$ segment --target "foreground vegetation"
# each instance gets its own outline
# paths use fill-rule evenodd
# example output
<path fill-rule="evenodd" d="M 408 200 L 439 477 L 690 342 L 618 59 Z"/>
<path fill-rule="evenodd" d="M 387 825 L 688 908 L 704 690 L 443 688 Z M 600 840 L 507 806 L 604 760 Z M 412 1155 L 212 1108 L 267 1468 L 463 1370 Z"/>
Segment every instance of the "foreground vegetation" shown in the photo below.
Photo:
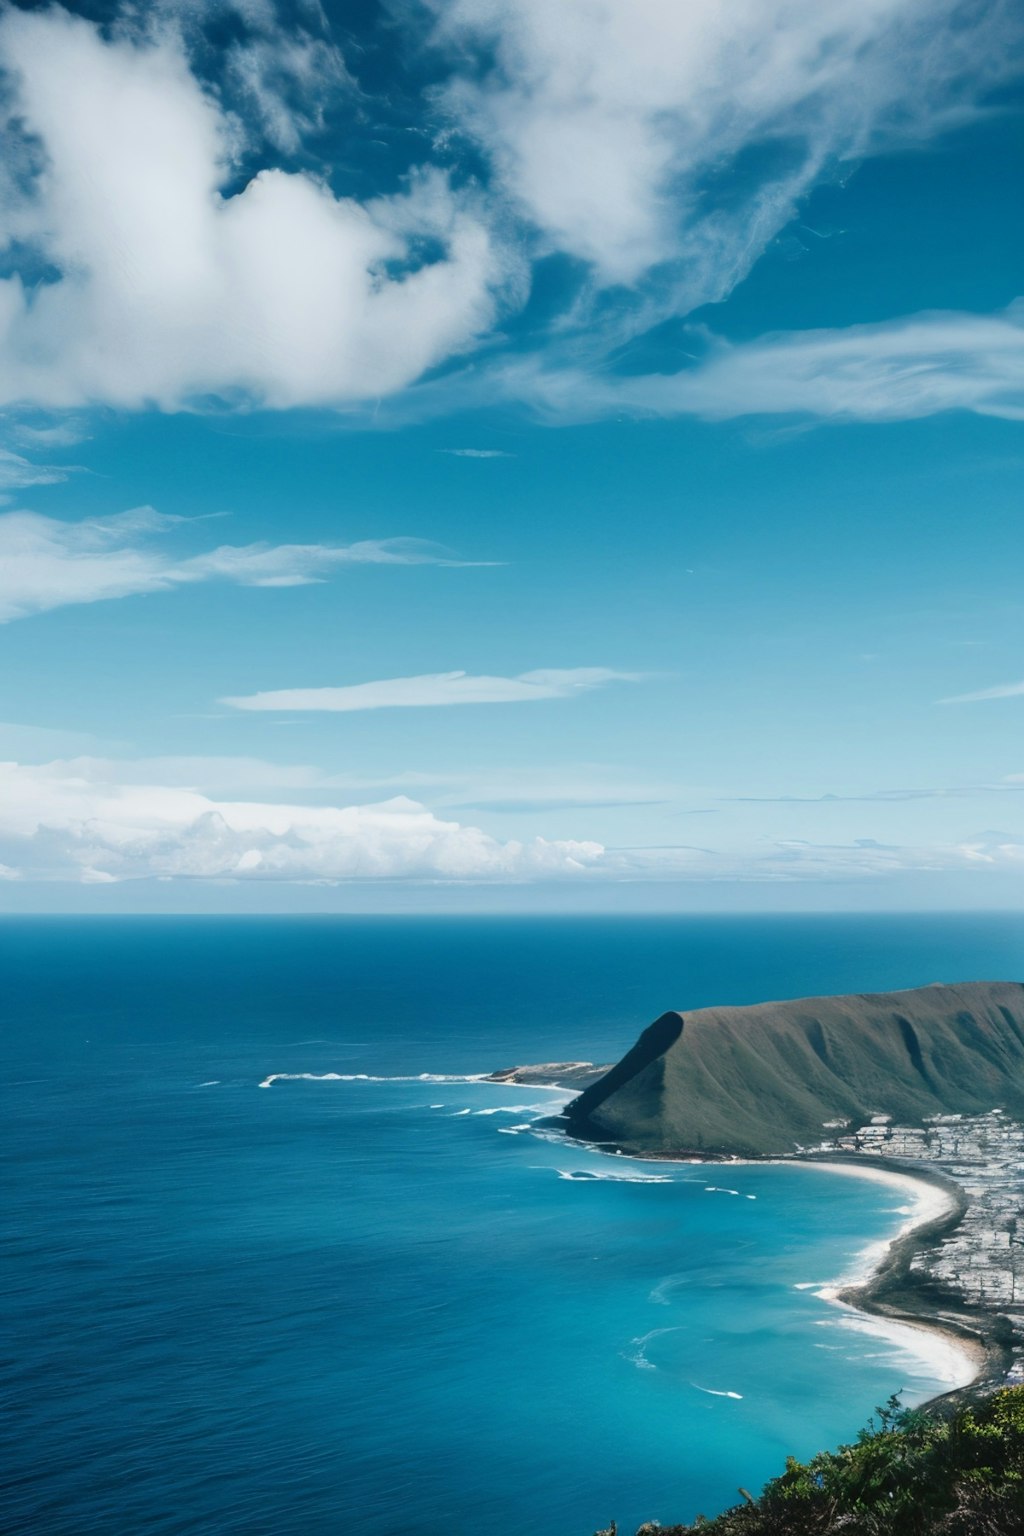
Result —
<path fill-rule="evenodd" d="M 747 1502 L 709 1520 L 699 1516 L 693 1525 L 643 1526 L 641 1536 L 762 1536 L 910 1536 L 1024 1536 L 1024 1387 L 1001 1390 L 982 1402 L 942 1416 L 902 1408 L 894 1396 L 852 1445 L 817 1455 L 805 1464 L 789 1458 L 784 1474 L 768 1483 L 757 1500 L 741 1489 Z"/>

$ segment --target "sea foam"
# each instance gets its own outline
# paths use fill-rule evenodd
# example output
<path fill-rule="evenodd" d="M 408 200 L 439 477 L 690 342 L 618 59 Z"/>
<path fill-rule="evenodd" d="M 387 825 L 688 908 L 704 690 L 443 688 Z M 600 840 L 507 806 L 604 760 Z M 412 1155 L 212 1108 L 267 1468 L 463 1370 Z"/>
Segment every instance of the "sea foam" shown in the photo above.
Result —
<path fill-rule="evenodd" d="M 261 1088 L 269 1088 L 277 1081 L 328 1081 L 390 1083 L 397 1082 L 450 1084 L 455 1083 L 475 1083 L 488 1081 L 488 1074 L 441 1074 L 423 1073 L 415 1075 L 393 1075 L 387 1076 L 362 1073 L 345 1074 L 334 1072 L 319 1073 L 307 1072 L 280 1072 L 270 1074 L 257 1085 Z"/>

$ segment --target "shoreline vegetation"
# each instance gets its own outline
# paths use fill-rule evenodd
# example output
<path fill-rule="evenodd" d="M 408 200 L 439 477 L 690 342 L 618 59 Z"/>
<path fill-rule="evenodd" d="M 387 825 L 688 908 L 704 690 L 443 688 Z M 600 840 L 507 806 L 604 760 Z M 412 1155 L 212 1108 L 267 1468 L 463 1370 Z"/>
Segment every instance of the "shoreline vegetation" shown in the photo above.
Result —
<path fill-rule="evenodd" d="M 879 1408 L 854 1442 L 816 1455 L 804 1464 L 789 1456 L 783 1473 L 769 1481 L 757 1498 L 740 1486 L 742 1501 L 709 1520 L 700 1514 L 689 1524 L 665 1526 L 647 1521 L 635 1536 L 1019 1536 L 1024 1527 L 1024 1387 L 1003 1388 L 981 1401 L 952 1404 L 940 1415 L 902 1408 L 896 1395 Z M 594 1536 L 617 1536 L 615 1523 Z"/>

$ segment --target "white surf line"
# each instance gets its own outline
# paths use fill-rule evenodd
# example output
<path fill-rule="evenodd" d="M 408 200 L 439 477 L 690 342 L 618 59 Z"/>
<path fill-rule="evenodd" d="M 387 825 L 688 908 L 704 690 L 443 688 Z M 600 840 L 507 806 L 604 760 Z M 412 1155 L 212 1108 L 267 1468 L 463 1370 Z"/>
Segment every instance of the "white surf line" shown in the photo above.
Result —
<path fill-rule="evenodd" d="M 799 1159 L 735 1159 L 730 1160 L 731 1167 L 777 1167 L 821 1170 L 832 1174 L 871 1180 L 890 1186 L 911 1199 L 906 1222 L 891 1236 L 866 1245 L 857 1256 L 856 1268 L 835 1280 L 822 1285 L 805 1282 L 794 1288 L 811 1290 L 843 1314 L 842 1326 L 876 1335 L 919 1359 L 932 1379 L 945 1383 L 945 1391 L 968 1386 L 977 1378 L 984 1366 L 984 1351 L 943 1328 L 940 1321 L 902 1322 L 881 1317 L 839 1300 L 840 1293 L 869 1281 L 886 1259 L 893 1244 L 910 1233 L 952 1211 L 957 1203 L 951 1191 L 907 1172 L 851 1164 Z M 599 1156 L 617 1156 L 639 1165 L 704 1165 L 704 1158 L 631 1158 L 620 1149 L 576 1141 Z M 561 1134 L 558 1139 L 572 1143 L 574 1138 Z M 717 1187 L 704 1187 L 718 1193 Z"/>
<path fill-rule="evenodd" d="M 364 1073 L 345 1073 L 279 1072 L 270 1074 L 257 1085 L 262 1089 L 268 1089 L 277 1081 L 327 1081 L 383 1083 L 388 1082 L 426 1083 L 442 1084 L 479 1083 L 488 1081 L 487 1074 L 441 1074 L 423 1073 L 415 1075 L 375 1075 Z"/>
<path fill-rule="evenodd" d="M 881 1338 L 917 1358 L 933 1381 L 942 1382 L 946 1391 L 970 1385 L 983 1370 L 984 1351 L 943 1328 L 940 1321 L 903 1322 L 875 1315 L 838 1299 L 844 1291 L 867 1283 L 883 1264 L 893 1244 L 910 1233 L 952 1211 L 957 1203 L 951 1191 L 907 1172 L 851 1164 L 801 1159 L 735 1159 L 730 1160 L 731 1168 L 770 1166 L 794 1169 L 818 1169 L 831 1174 L 865 1179 L 884 1184 L 911 1198 L 906 1220 L 893 1235 L 866 1245 L 857 1256 L 856 1267 L 834 1281 L 812 1287 L 817 1295 L 842 1313 L 836 1324 Z M 681 1162 L 702 1164 L 703 1160 L 648 1157 L 627 1159 L 635 1163 L 680 1166 Z M 610 1155 L 597 1146 L 590 1147 L 599 1155 Z M 812 1289 L 810 1283 L 802 1283 L 798 1289 Z"/>
<path fill-rule="evenodd" d="M 567 1170 L 554 1168 L 549 1165 L 532 1165 L 536 1169 L 547 1172 L 555 1171 L 559 1179 L 576 1182 L 603 1182 L 655 1184 L 670 1184 L 675 1182 L 669 1175 L 617 1173 L 583 1170 Z"/>
<path fill-rule="evenodd" d="M 265 1077 L 257 1086 L 263 1090 L 280 1081 L 330 1081 L 384 1083 L 391 1082 L 437 1084 L 478 1084 L 504 1090 L 517 1090 L 521 1095 L 525 1087 L 528 1092 L 547 1092 L 564 1096 L 567 1100 L 575 1096 L 576 1089 L 558 1084 L 529 1084 L 495 1081 L 488 1073 L 460 1074 L 438 1074 L 434 1073 L 379 1075 L 366 1073 L 312 1072 L 274 1072 Z"/>
<path fill-rule="evenodd" d="M 789 1160 L 772 1160 L 772 1166 L 807 1169 L 817 1168 L 831 1174 L 864 1179 L 889 1186 L 911 1200 L 909 1206 L 900 1209 L 908 1217 L 892 1235 L 869 1244 L 856 1255 L 852 1268 L 836 1279 L 814 1289 L 815 1295 L 836 1308 L 840 1316 L 822 1326 L 838 1326 L 883 1340 L 913 1356 L 926 1368 L 924 1374 L 942 1383 L 947 1391 L 969 1386 L 980 1373 L 984 1363 L 983 1351 L 943 1328 L 940 1320 L 914 1322 L 891 1319 L 865 1311 L 840 1299 L 845 1291 L 868 1283 L 884 1263 L 893 1245 L 919 1228 L 953 1212 L 958 1201 L 950 1190 L 907 1172 L 852 1164 Z M 796 1288 L 811 1289 L 808 1282 Z"/>
<path fill-rule="evenodd" d="M 678 1331 L 685 1331 L 687 1325 L 672 1325 L 653 1329 L 641 1336 L 630 1341 L 635 1348 L 632 1353 L 621 1352 L 621 1357 L 639 1369 L 655 1371 L 659 1368 L 647 1357 L 646 1348 L 649 1342 L 658 1337 Z"/>

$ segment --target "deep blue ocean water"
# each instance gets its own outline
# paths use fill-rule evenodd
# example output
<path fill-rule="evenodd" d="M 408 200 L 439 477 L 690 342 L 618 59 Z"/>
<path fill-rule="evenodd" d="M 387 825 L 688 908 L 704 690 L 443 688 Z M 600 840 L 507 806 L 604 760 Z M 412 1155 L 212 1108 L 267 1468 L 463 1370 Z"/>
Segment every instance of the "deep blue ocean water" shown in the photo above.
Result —
<path fill-rule="evenodd" d="M 922 1362 L 844 1326 L 840 1314 L 805 1286 L 841 1275 L 859 1250 L 900 1224 L 891 1189 L 814 1170 L 669 1168 L 610 1158 L 537 1131 L 555 1096 L 531 1089 L 415 1080 L 417 1074 L 471 1074 L 520 1061 L 615 1058 L 666 1008 L 960 980 L 1024 977 L 1024 920 L 1004 917 L 700 919 L 41 919 L 0 921 L 0 983 L 5 1045 L 2 1429 L 3 1530 L 72 1536 L 199 1532 L 286 1536 L 469 1536 L 586 1536 L 614 1515 L 625 1532 L 647 1517 L 669 1522 L 716 1511 L 781 1468 L 782 1460 L 849 1437 L 893 1389 L 921 1399 L 939 1387 Z M 276 1073 L 340 1074 L 331 1080 L 263 1080 Z"/>

